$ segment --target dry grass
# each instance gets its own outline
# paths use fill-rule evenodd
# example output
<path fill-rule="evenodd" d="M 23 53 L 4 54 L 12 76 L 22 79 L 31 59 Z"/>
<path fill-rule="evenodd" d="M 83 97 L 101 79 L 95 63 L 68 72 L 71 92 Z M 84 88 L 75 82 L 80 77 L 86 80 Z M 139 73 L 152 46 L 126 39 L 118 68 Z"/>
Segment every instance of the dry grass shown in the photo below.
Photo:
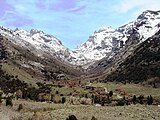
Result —
<path fill-rule="evenodd" d="M 37 84 L 35 83 L 40 81 L 39 80 L 35 78 L 31 78 L 33 77 L 28 73 L 22 69 L 19 69 L 19 67 L 10 62 L 8 63 L 3 64 L 2 69 L 7 72 L 7 74 L 15 76 L 16 76 L 17 74 L 19 79 L 24 81 L 30 84 L 35 85 Z"/>
<path fill-rule="evenodd" d="M 115 107 L 107 107 L 109 106 L 104 107 L 88 106 L 79 105 L 79 106 L 64 105 L 61 109 L 56 109 L 52 111 L 53 120 L 65 120 L 67 116 L 74 114 L 78 119 L 79 120 L 91 120 L 92 116 L 94 116 L 99 120 L 138 120 L 146 118 L 144 119 L 146 120 L 150 120 L 154 118 L 158 120 L 159 118 L 160 120 L 160 112 L 156 106 L 147 106 L 147 107 L 140 105 L 132 106 L 134 105 L 129 106 Z"/>
<path fill-rule="evenodd" d="M 65 96 L 71 95 L 69 94 L 74 92 L 74 88 L 64 87 L 60 88 L 58 87 L 52 87 L 52 93 L 55 94 L 56 94 L 56 91 L 60 92 L 57 94 L 63 94 Z"/>
<path fill-rule="evenodd" d="M 3 105 L 1 105 L 0 110 L 0 120 L 29 120 L 30 119 L 31 120 L 33 115 L 34 114 L 30 112 L 22 113 L 24 112 L 19 112 L 10 107 L 7 106 L 7 107 Z"/>
<path fill-rule="evenodd" d="M 88 105 L 79 105 L 61 104 L 45 103 L 22 100 L 17 100 L 19 101 L 14 101 L 14 105 L 13 108 L 1 106 L 0 116 L 0 120 L 12 120 L 7 118 L 15 118 L 14 120 L 26 120 L 30 119 L 35 120 L 64 120 L 70 115 L 74 115 L 76 116 L 78 120 L 91 120 L 92 116 L 94 116 L 99 120 L 149 120 L 153 119 L 158 120 L 160 119 L 160 109 L 156 106 L 133 105 L 127 106 L 117 106 L 113 107 L 109 106 L 100 107 Z M 23 107 L 22 111 L 18 112 L 15 110 L 19 107 L 17 106 L 21 103 Z"/>
<path fill-rule="evenodd" d="M 144 95 L 148 96 L 146 95 L 151 95 L 155 97 L 159 97 L 160 99 L 160 88 L 158 88 L 146 87 L 139 84 L 119 84 L 121 83 L 117 84 L 112 82 L 107 82 L 109 83 L 93 83 L 93 86 L 100 86 L 105 87 L 109 90 L 107 91 L 113 90 L 111 91 L 115 91 L 115 89 L 120 89 L 125 91 L 130 94 L 135 95 Z"/>
<path fill-rule="evenodd" d="M 65 86 L 66 87 L 60 87 L 62 88 L 56 87 L 52 87 L 52 93 L 55 94 L 56 94 L 56 91 L 58 91 L 58 95 L 62 95 L 61 94 L 64 96 L 70 96 L 74 93 L 78 93 L 78 95 L 82 97 L 82 95 L 87 94 L 88 94 L 89 91 L 84 89 L 85 88 L 77 87 L 79 86 L 75 87 L 71 87 L 73 88 L 69 87 Z"/>

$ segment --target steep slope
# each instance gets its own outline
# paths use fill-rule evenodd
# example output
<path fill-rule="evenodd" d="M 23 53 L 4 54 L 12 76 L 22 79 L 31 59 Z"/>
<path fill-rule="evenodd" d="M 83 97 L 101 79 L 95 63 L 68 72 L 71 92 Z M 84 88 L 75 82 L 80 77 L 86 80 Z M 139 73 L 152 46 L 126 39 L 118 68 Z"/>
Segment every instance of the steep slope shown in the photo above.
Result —
<path fill-rule="evenodd" d="M 99 60 L 105 57 L 109 59 L 111 58 L 123 48 L 132 44 L 135 44 L 143 42 L 145 40 L 153 35 L 159 30 L 160 26 L 160 11 L 152 11 L 146 10 L 148 11 L 143 12 L 136 20 L 118 28 L 119 29 L 113 29 L 110 27 L 103 28 L 98 31 L 93 33 L 86 42 L 79 46 L 75 51 L 77 53 L 87 59 L 86 63 L 93 62 L 97 60 Z"/>
<path fill-rule="evenodd" d="M 22 46 L 35 53 L 37 56 L 42 57 L 43 57 L 43 54 L 49 54 L 53 56 L 57 55 L 61 55 L 57 53 L 66 52 L 67 54 L 68 50 L 67 52 L 68 49 L 63 46 L 61 42 L 56 38 L 54 36 L 50 35 L 47 34 L 42 31 L 40 31 L 33 29 L 29 32 L 18 28 L 13 31 L 14 30 L 7 29 L 3 27 L 0 28 L 0 32 L 3 36 L 7 36 L 11 39 L 8 39 L 13 43 L 17 45 Z"/>
<path fill-rule="evenodd" d="M 76 49 L 75 52 L 79 53 L 79 55 L 83 55 L 87 59 L 86 63 L 92 62 L 96 62 L 94 61 L 99 60 L 105 57 L 110 57 L 108 58 L 112 57 L 112 51 L 116 50 L 116 48 L 120 47 L 117 43 L 117 41 L 121 41 L 121 40 L 123 36 L 123 34 L 119 32 L 118 31 L 113 29 L 110 27 L 105 27 L 107 28 L 103 28 L 98 31 L 99 32 L 93 32 L 95 33 L 91 36 L 89 38 L 87 41 Z"/>
<path fill-rule="evenodd" d="M 126 36 L 122 39 L 127 38 L 125 42 L 128 46 L 129 42 L 133 43 L 142 42 L 148 38 L 154 35 L 160 28 L 160 11 L 154 11 L 146 10 L 148 11 L 144 11 L 141 15 L 140 14 L 136 20 L 125 25 L 118 28 L 118 31 L 123 33 Z"/>
<path fill-rule="evenodd" d="M 26 42 L 22 40 L 18 37 L 8 36 L 11 34 L 2 34 L 0 37 L 1 41 L 3 41 L 3 47 L 4 45 L 6 52 L 7 50 L 7 58 L 6 62 L 3 63 L 2 68 L 7 74 L 15 76 L 18 76 L 19 79 L 30 82 L 34 82 L 46 80 L 53 81 L 51 80 L 64 79 L 68 79 L 76 77 L 81 75 L 82 74 L 82 70 L 80 69 L 76 69 L 75 67 L 65 63 L 61 61 L 55 57 L 53 57 L 52 53 L 47 52 L 42 49 L 35 49 L 34 44 L 29 44 L 29 42 Z"/>
<path fill-rule="evenodd" d="M 137 83 L 146 81 L 150 84 L 153 84 L 155 88 L 156 87 L 160 86 L 160 31 L 153 36 L 149 38 L 145 41 L 140 44 L 134 51 L 133 53 L 126 58 L 123 62 L 119 64 L 117 69 L 105 78 L 105 80 L 110 81 L 116 81 L 123 82 L 125 81 Z"/>

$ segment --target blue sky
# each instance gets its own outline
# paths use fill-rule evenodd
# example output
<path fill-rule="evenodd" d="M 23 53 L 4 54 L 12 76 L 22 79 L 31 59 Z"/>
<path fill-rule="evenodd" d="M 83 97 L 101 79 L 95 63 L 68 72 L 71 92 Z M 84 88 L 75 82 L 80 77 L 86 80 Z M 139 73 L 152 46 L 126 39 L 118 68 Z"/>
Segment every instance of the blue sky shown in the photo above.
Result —
<path fill-rule="evenodd" d="M 0 25 L 8 28 L 15 29 L 16 27 L 28 30 L 35 28 L 37 29 L 53 35 L 63 42 L 63 44 L 71 49 L 84 42 L 88 39 L 89 35 L 91 35 L 94 31 L 99 29 L 104 26 L 111 26 L 114 28 L 116 28 L 127 23 L 136 19 L 139 14 L 146 10 L 160 10 L 160 0 L 0 0 Z"/>

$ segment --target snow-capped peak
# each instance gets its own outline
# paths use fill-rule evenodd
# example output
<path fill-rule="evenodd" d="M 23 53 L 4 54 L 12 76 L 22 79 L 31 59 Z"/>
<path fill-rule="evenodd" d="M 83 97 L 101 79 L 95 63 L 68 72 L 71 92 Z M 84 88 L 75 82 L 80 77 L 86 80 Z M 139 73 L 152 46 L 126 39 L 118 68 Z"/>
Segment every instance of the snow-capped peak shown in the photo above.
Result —
<path fill-rule="evenodd" d="M 104 26 L 100 28 L 98 32 L 105 31 L 112 32 L 116 30 L 114 29 L 110 26 Z"/>
<path fill-rule="evenodd" d="M 160 11 L 155 11 L 148 10 L 144 11 L 141 15 L 138 16 L 137 20 L 140 21 L 146 19 L 150 19 L 148 18 L 152 19 L 155 19 L 156 16 L 160 14 L 159 13 Z"/>
<path fill-rule="evenodd" d="M 104 57 L 105 57 L 110 54 L 113 48 L 117 46 L 117 44 L 115 43 L 118 39 L 120 41 L 123 36 L 123 34 L 122 34 L 116 30 L 110 27 L 104 27 L 103 29 L 101 28 L 98 32 L 94 32 L 85 43 L 79 46 L 75 51 L 76 51 L 81 55 L 82 55 L 89 60 L 91 60 L 87 62 L 90 62 L 101 59 Z"/>
<path fill-rule="evenodd" d="M 45 34 L 44 32 L 36 29 L 31 29 L 30 31 L 30 35 L 33 35 L 38 33 Z"/>
<path fill-rule="evenodd" d="M 86 42 L 79 46 L 75 51 L 81 55 L 88 59 L 88 62 L 102 59 L 102 58 L 106 57 L 110 58 L 115 54 L 122 48 L 132 43 L 138 43 L 143 41 L 155 34 L 160 28 L 160 11 L 152 11 L 148 10 L 139 15 L 137 19 L 138 20 L 136 20 L 118 28 L 119 29 L 114 29 L 110 27 L 103 27 L 99 30 L 98 31 L 93 33 Z"/>
<path fill-rule="evenodd" d="M 52 35 L 47 34 L 42 31 L 34 29 L 31 29 L 29 32 L 18 28 L 13 31 L 14 30 L 7 29 L 3 27 L 0 27 L 0 33 L 3 35 L 8 36 L 9 40 L 15 44 L 19 45 L 28 49 L 37 55 L 41 57 L 43 57 L 44 54 L 48 54 L 54 57 L 56 56 L 57 57 L 63 61 L 65 61 L 75 65 L 82 65 L 90 63 L 101 59 L 105 57 L 108 57 L 108 59 L 112 57 L 119 52 L 123 48 L 131 44 L 135 43 L 137 44 L 145 40 L 155 34 L 160 28 L 160 11 L 152 11 L 148 10 L 139 15 L 136 20 L 131 22 L 116 29 L 114 29 L 111 27 L 103 27 L 96 31 L 90 36 L 89 37 L 87 41 L 74 50 L 70 50 L 63 45 L 60 40 L 59 40 L 55 37 Z"/>

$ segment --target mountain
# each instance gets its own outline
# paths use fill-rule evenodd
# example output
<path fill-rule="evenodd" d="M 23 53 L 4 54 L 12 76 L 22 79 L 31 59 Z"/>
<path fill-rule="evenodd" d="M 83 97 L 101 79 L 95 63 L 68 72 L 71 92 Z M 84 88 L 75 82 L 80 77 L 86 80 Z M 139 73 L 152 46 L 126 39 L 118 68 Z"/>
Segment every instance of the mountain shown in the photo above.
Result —
<path fill-rule="evenodd" d="M 150 37 L 144 41 L 139 44 L 133 44 L 129 46 L 118 54 L 115 55 L 111 58 L 109 60 L 106 58 L 100 59 L 102 60 L 97 61 L 88 68 L 88 75 L 87 75 L 83 78 L 84 80 L 97 81 L 106 82 L 110 81 L 113 82 L 132 83 L 141 83 L 148 86 L 152 86 L 155 88 L 160 87 L 160 29 L 156 34 Z"/>
<path fill-rule="evenodd" d="M 60 59 L 61 57 L 61 53 L 63 53 L 67 55 L 68 49 L 63 46 L 60 40 L 59 40 L 53 36 L 47 34 L 42 31 L 40 31 L 33 29 L 30 31 L 29 32 L 21 29 L 16 28 L 14 31 L 9 29 L 7 29 L 3 27 L 1 27 L 0 30 L 1 35 L 6 36 L 8 36 L 10 41 L 15 44 L 18 45 L 22 46 L 26 48 L 34 53 L 38 56 L 43 58 L 43 55 L 46 54 L 50 54 L 52 56 L 59 56 Z"/>
<path fill-rule="evenodd" d="M 86 42 L 78 47 L 75 51 L 80 54 L 83 54 L 85 58 L 86 58 L 90 61 L 87 62 L 92 62 L 98 60 L 99 60 L 107 56 L 110 56 L 112 51 L 113 51 L 114 47 L 116 49 L 117 46 L 116 41 L 121 41 L 121 40 L 123 36 L 123 34 L 116 30 L 110 27 L 105 27 L 107 28 L 103 28 L 96 32 L 96 31 L 92 34 Z"/>
<path fill-rule="evenodd" d="M 9 39 L 9 41 L 16 45 L 18 45 L 25 48 L 29 51 L 30 51 L 35 55 L 43 59 L 47 54 L 47 56 L 51 56 L 54 58 L 71 66 L 82 66 L 83 68 L 87 68 L 91 65 L 92 65 L 98 60 L 105 58 L 108 60 L 112 58 L 117 54 L 118 54 L 124 49 L 128 46 L 132 45 L 133 44 L 138 44 L 144 41 L 149 37 L 153 35 L 159 30 L 160 26 L 160 11 L 151 11 L 147 10 L 140 15 L 138 17 L 135 21 L 129 23 L 116 29 L 114 29 L 110 27 L 104 27 L 99 30 L 94 32 L 85 43 L 84 43 L 74 50 L 71 50 L 66 47 L 62 44 L 62 42 L 52 35 L 47 34 L 42 31 L 41 31 L 34 29 L 27 31 L 20 29 L 11 30 L 3 27 L 0 27 L 0 34 L 3 36 L 7 36 Z"/>
<path fill-rule="evenodd" d="M 0 33 L 2 36 L 6 36 L 8 37 L 10 42 L 12 42 L 12 43 L 23 47 L 29 50 L 30 51 L 32 51 L 35 55 L 39 57 L 44 58 L 45 55 L 48 55 L 60 60 L 61 61 L 65 62 L 69 64 L 76 65 L 80 65 L 85 64 L 87 60 L 83 55 L 79 55 L 78 53 L 67 48 L 62 44 L 62 42 L 52 35 L 47 34 L 42 31 L 36 30 L 37 29 L 32 29 L 29 31 L 24 30 L 16 28 L 17 29 L 13 30 L 6 28 L 2 26 L 0 28 Z"/>
<path fill-rule="evenodd" d="M 110 81 L 116 81 L 123 82 L 125 81 L 137 83 L 142 82 L 146 82 L 152 85 L 154 86 L 152 87 L 160 87 L 160 31 L 153 36 L 149 38 L 145 41 L 140 44 L 133 52 L 130 56 L 129 56 L 122 62 L 118 65 L 118 68 L 109 75 L 106 76 L 105 80 Z"/>
<path fill-rule="evenodd" d="M 160 27 L 160 11 L 152 11 L 148 10 L 139 15 L 138 18 L 136 20 L 118 28 L 119 29 L 114 29 L 110 27 L 105 27 L 99 30 L 94 32 L 89 38 L 86 42 L 79 46 L 75 51 L 77 53 L 79 53 L 79 55 L 83 55 L 87 60 L 86 63 L 93 62 L 97 61 L 95 60 L 100 60 L 105 57 L 109 59 L 113 57 L 115 54 L 119 53 L 120 50 L 124 49 L 124 47 L 134 44 L 140 43 L 144 41 L 148 38 L 155 34 L 159 29 Z"/>
<path fill-rule="evenodd" d="M 112 80 L 121 81 L 125 80 L 138 81 L 135 76 L 136 76 L 134 71 L 140 71 L 141 74 L 145 74 L 150 76 L 142 77 L 141 80 L 142 82 L 146 80 L 158 77 L 155 69 L 154 71 L 155 77 L 151 72 L 152 66 L 150 68 L 146 68 L 142 66 L 154 62 L 152 59 L 149 63 L 145 63 L 140 57 L 137 57 L 137 55 L 143 56 L 151 49 L 144 48 L 142 44 L 147 44 L 146 41 L 148 41 L 153 46 L 154 46 L 151 40 L 158 42 L 157 37 L 155 41 L 154 36 L 160 29 L 160 11 L 150 11 L 148 10 L 139 15 L 136 20 L 118 28 L 119 29 L 114 29 L 110 27 L 104 27 L 100 30 L 96 31 L 91 35 L 87 41 L 74 50 L 71 50 L 64 46 L 60 40 L 53 36 L 41 31 L 34 29 L 28 31 L 16 28 L 15 31 L 4 27 L 0 27 L 0 39 L 2 43 L 0 43 L 6 49 L 7 55 L 7 60 L 2 66 L 2 70 L 7 72 L 7 74 L 16 76 L 17 74 L 21 80 L 28 80 L 32 81 L 39 80 L 46 80 L 67 79 L 71 79 L 82 76 L 86 76 L 85 79 L 87 78 L 103 80 Z M 156 61 L 156 54 L 160 54 L 156 52 L 153 53 L 154 57 L 150 56 L 144 60 L 145 61 L 150 60 L 150 57 L 153 57 Z M 133 59 L 137 58 L 140 63 L 133 64 Z M 139 49 L 142 50 L 142 55 L 134 52 Z M 136 69 L 138 68 L 132 66 L 135 65 L 142 68 L 143 70 Z M 122 76 L 121 80 L 116 76 Z M 156 48 L 152 50 L 155 51 L 160 48 Z M 158 62 L 156 64 L 158 67 Z M 155 68 L 159 70 L 156 66 Z M 128 76 L 129 78 L 124 77 Z M 129 69 L 133 68 L 133 70 Z M 131 78 L 130 73 L 132 76 Z"/>
<path fill-rule="evenodd" d="M 2 45 L 7 54 L 7 59 L 2 65 L 2 69 L 9 75 L 18 76 L 21 80 L 28 81 L 28 80 L 33 82 L 44 80 L 66 79 L 71 79 L 71 78 L 80 76 L 83 72 L 82 73 L 82 69 L 76 67 L 61 60 L 63 56 L 59 53 L 67 51 L 68 49 L 64 47 L 60 41 L 53 36 L 44 33 L 44 32 L 32 29 L 30 32 L 25 31 L 20 29 L 12 30 L 1 27 L 0 30 L 0 49 Z M 4 52 L 1 49 L 2 53 Z"/>

